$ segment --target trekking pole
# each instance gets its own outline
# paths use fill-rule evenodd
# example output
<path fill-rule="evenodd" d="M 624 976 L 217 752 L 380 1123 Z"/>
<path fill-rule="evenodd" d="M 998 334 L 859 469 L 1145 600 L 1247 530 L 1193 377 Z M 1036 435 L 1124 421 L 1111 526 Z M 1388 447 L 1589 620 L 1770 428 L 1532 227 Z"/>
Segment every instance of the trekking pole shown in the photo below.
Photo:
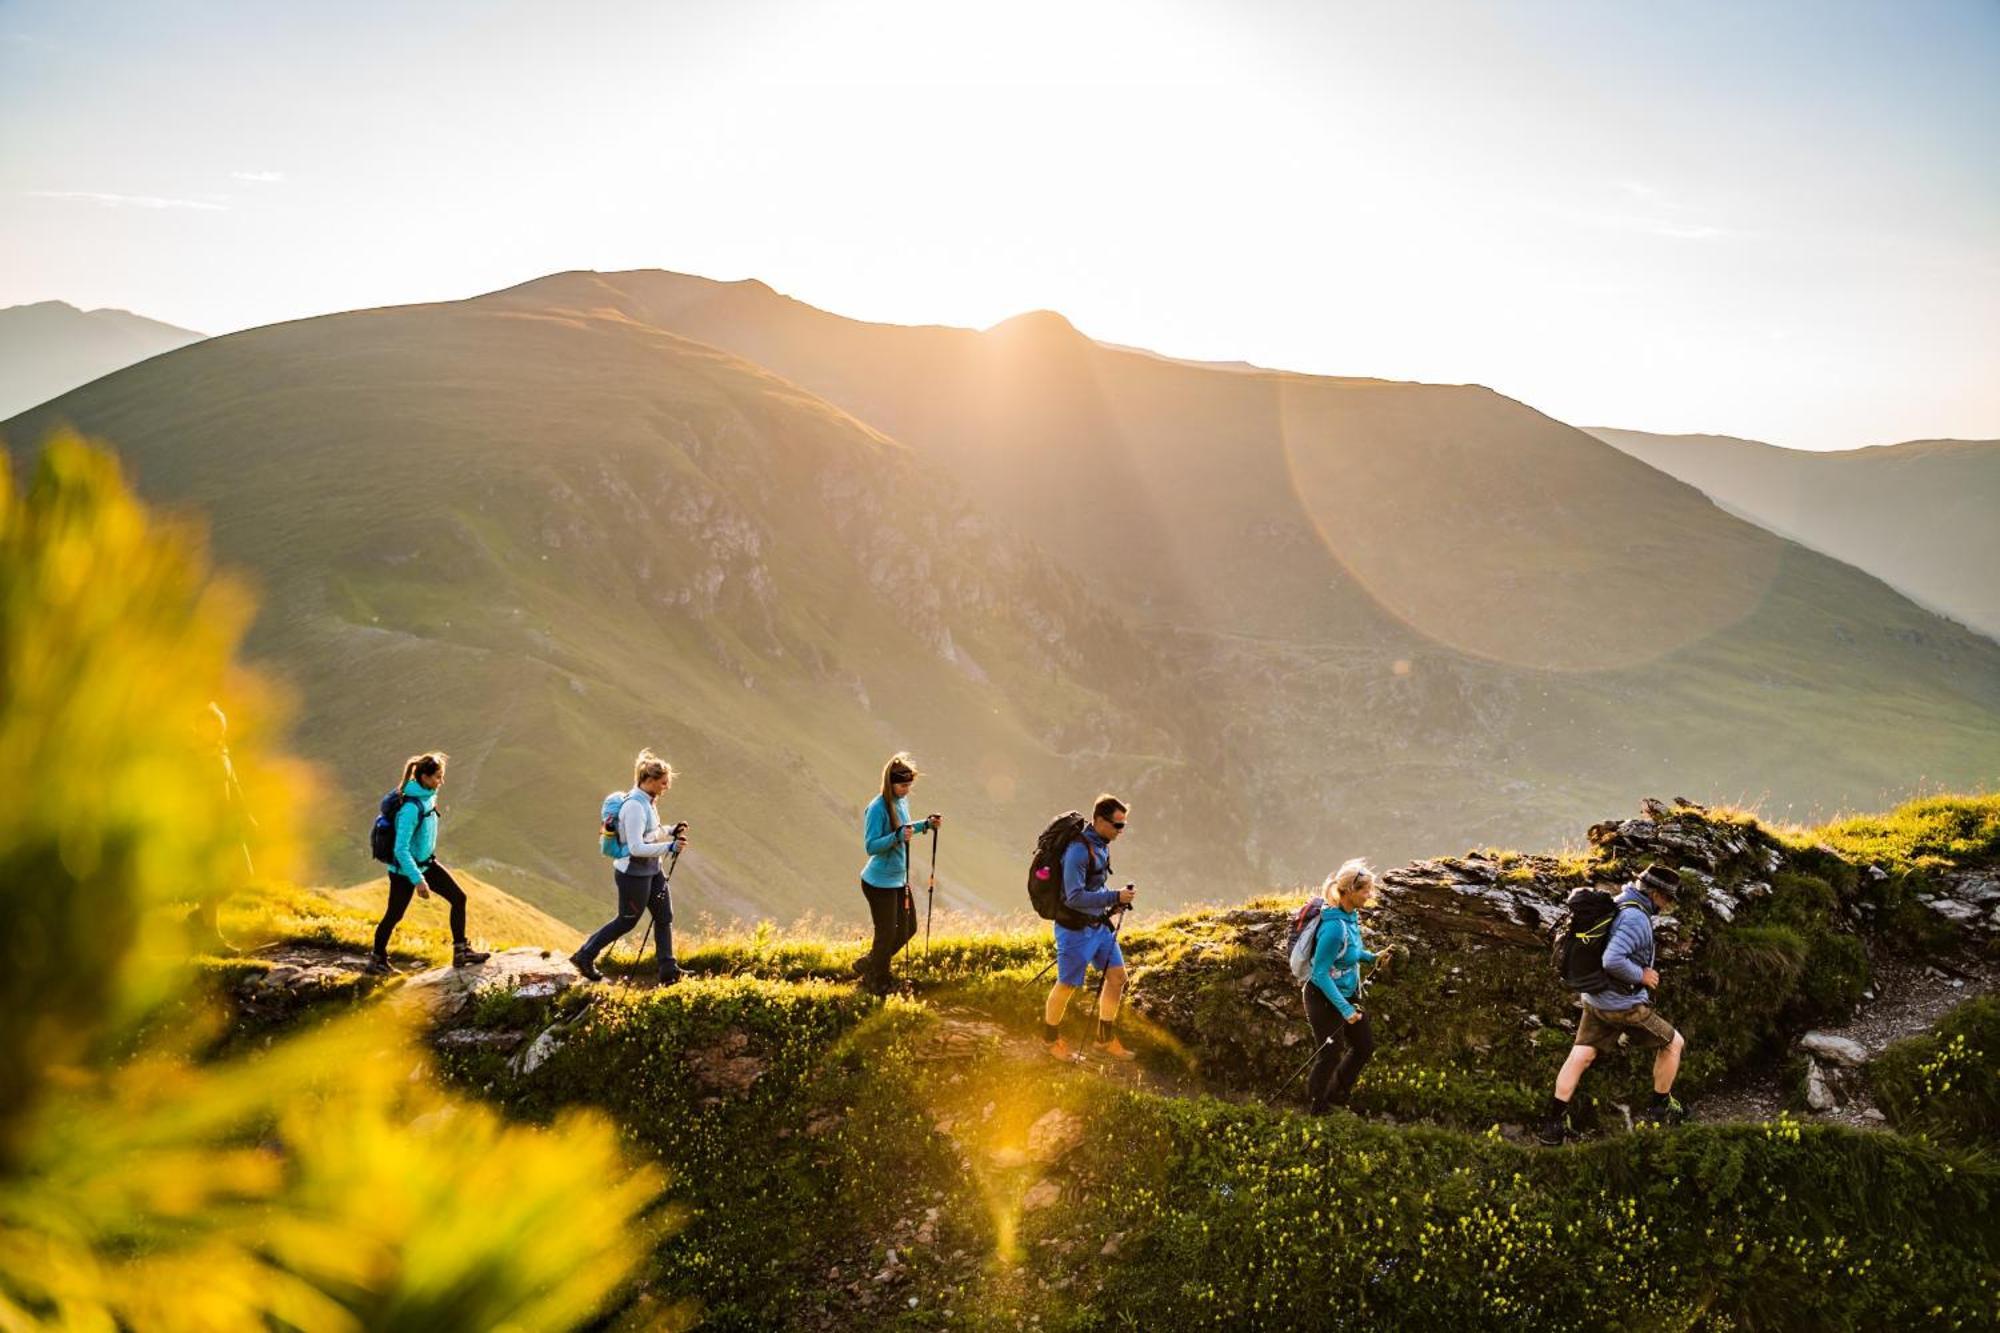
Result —
<path fill-rule="evenodd" d="M 927 900 L 925 930 L 925 961 L 927 965 L 930 958 L 932 913 L 934 906 L 934 895 L 936 884 L 936 865 L 939 828 L 935 823 L 931 829 L 931 849 L 929 875 L 927 886 Z"/>
<path fill-rule="evenodd" d="M 1329 1036 L 1316 1047 L 1303 1063 L 1279 1087 L 1272 1095 L 1273 1100 L 1281 1096 L 1300 1076 L 1304 1074 L 1326 1049 L 1332 1046 L 1340 1034 L 1338 1032 Z"/>
<path fill-rule="evenodd" d="M 1274 1100 L 1285 1092 L 1316 1060 L 1324 1049 L 1334 1044 L 1344 1033 L 1344 1026 L 1330 1035 L 1308 1056 L 1306 1061 L 1272 1094 Z M 1354 1002 L 1357 1008 L 1369 982 L 1381 965 L 1379 960 L 1375 967 L 1370 968 L 1357 984 Z"/>

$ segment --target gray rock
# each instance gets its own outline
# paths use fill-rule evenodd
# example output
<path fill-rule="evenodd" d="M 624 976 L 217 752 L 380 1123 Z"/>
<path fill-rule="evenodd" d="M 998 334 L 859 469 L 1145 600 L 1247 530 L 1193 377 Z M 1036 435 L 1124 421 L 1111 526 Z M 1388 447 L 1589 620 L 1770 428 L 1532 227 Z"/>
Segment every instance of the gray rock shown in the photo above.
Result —
<path fill-rule="evenodd" d="M 1936 898 L 1925 901 L 1925 906 L 1935 913 L 1958 925 L 1969 925 L 1980 919 L 1983 915 L 1978 908 L 1969 903 L 1947 898 Z"/>
<path fill-rule="evenodd" d="M 1954 887 L 1953 896 L 1963 901 L 1977 904 L 2000 903 L 2000 876 L 1977 875 L 1964 878 L 1958 881 Z"/>
<path fill-rule="evenodd" d="M 1740 889 L 1741 898 L 1748 900 L 1756 900 L 1769 896 L 1772 891 L 1771 885 L 1767 882 L 1760 880 L 1745 885 Z"/>
<path fill-rule="evenodd" d="M 410 978 L 396 993 L 396 1003 L 420 1005 L 436 1023 L 445 1024 L 464 1012 L 478 996 L 500 989 L 533 996 L 550 997 L 578 983 L 580 976 L 565 958 L 544 949 L 519 947 L 493 953 L 484 964 L 468 968 L 438 967 Z"/>
<path fill-rule="evenodd" d="M 562 1047 L 562 1029 L 552 1028 L 543 1032 L 526 1048 L 515 1055 L 509 1062 L 509 1069 L 518 1076 L 531 1075 Z"/>
<path fill-rule="evenodd" d="M 1816 1113 L 1825 1113 L 1837 1109 L 1838 1101 L 1828 1084 L 1821 1066 L 1816 1061 L 1809 1063 L 1806 1081 L 1805 1096 L 1808 1107 Z"/>
<path fill-rule="evenodd" d="M 1829 1033 L 1813 1031 L 1800 1038 L 1800 1048 L 1817 1059 L 1823 1059 L 1848 1068 L 1857 1068 L 1868 1063 L 1871 1054 L 1859 1042 Z"/>

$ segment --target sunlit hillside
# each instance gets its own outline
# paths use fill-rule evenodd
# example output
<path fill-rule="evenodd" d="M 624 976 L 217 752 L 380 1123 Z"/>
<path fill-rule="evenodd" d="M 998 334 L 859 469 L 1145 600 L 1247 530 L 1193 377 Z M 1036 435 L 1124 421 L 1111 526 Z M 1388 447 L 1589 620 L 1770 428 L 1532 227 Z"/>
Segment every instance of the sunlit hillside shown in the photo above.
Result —
<path fill-rule="evenodd" d="M 594 809 L 642 743 L 661 747 L 686 773 L 667 806 L 698 829 L 675 885 L 681 907 L 718 916 L 860 915 L 856 823 L 886 753 L 909 746 L 932 771 L 916 803 L 948 811 L 940 885 L 946 904 L 1018 911 L 1019 859 L 1046 817 L 1111 787 L 1139 805 L 1120 871 L 1174 902 L 1311 878 L 1356 851 L 1390 859 L 1479 842 L 1545 844 L 1632 788 L 1667 785 L 1698 797 L 1759 798 L 1795 813 L 1877 803 L 1923 778 L 1982 786 L 2000 749 L 2000 647 L 1926 612 L 1872 579 L 1719 511 L 1696 491 L 1491 391 L 1205 368 L 1098 346 L 1049 313 L 979 332 L 858 325 L 748 285 L 653 274 L 559 276 L 473 301 L 330 316 L 216 339 L 86 387 L 7 425 L 24 442 L 68 419 L 116 444 L 148 494 L 207 515 L 224 558 L 254 573 L 268 596 L 252 644 L 302 688 L 304 747 L 337 775 L 341 800 L 319 843 L 339 873 L 357 876 L 371 804 L 412 750 L 441 745 L 457 757 L 444 803 L 446 855 L 582 928 L 606 912 L 608 871 L 594 849 Z"/>
<path fill-rule="evenodd" d="M 1857 450 L 1810 452 L 1719 436 L 1671 436 L 1604 428 L 1590 433 L 1705 492 L 1723 507 L 1787 537 L 1876 575 L 1912 598 L 1994 638 L 2000 638 L 2000 440 L 1919 441 Z"/>
<path fill-rule="evenodd" d="M 1284 825 L 1264 844 L 1273 866 L 1300 875 L 1359 848 L 1400 855 L 1476 841 L 1545 842 L 1632 786 L 1666 783 L 1720 797 L 1762 798 L 1799 813 L 1876 804 L 1907 789 L 1911 774 L 1975 786 L 1996 779 L 1990 741 L 2000 737 L 2000 654 L 1869 578 L 1718 510 L 1697 491 L 1495 391 L 1206 367 L 1098 345 L 1047 311 L 985 331 L 872 325 L 820 311 L 757 284 L 645 272 L 558 275 L 483 299 L 510 305 L 602 311 L 694 336 L 771 366 L 958 473 L 1001 523 L 1033 512 L 1039 539 L 1083 581 L 1106 571 L 1116 601 L 1228 722 L 1230 777 Z"/>
<path fill-rule="evenodd" d="M 115 443 L 147 494 L 208 516 L 218 550 L 260 583 L 265 606 L 251 645 L 300 686 L 302 744 L 330 766 L 341 790 L 318 842 L 340 875 L 364 874 L 366 825 L 408 753 L 437 745 L 455 756 L 442 805 L 443 855 L 582 928 L 608 915 L 610 867 L 596 849 L 597 804 L 605 791 L 630 785 L 633 754 L 657 746 L 683 773 L 665 809 L 695 825 L 693 848 L 673 880 L 680 909 L 719 916 L 861 915 L 859 821 L 887 753 L 909 747 L 932 772 L 917 801 L 953 815 L 939 839 L 942 904 L 1014 907 L 1020 850 L 1053 812 L 1116 785 L 1145 807 L 1156 833 L 1130 866 L 1143 880 L 1187 894 L 1247 877 L 1248 806 L 1222 783 L 1212 717 L 1130 631 L 1014 531 L 978 517 L 949 477 L 921 471 L 906 449 L 774 375 L 698 344 L 615 317 L 538 314 L 476 303 L 355 313 L 219 338 L 70 395 L 6 428 L 30 441 L 66 418 Z"/>

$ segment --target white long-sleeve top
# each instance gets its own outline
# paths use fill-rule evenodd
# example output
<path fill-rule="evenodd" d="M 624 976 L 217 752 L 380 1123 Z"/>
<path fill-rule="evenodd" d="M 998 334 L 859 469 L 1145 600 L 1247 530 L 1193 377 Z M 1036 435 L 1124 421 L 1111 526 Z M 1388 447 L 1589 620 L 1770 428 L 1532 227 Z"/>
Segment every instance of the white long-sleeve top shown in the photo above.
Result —
<path fill-rule="evenodd" d="M 636 857 L 653 861 L 676 852 L 678 845 L 671 840 L 657 841 L 664 831 L 652 798 L 635 785 L 619 811 L 620 840 L 628 850 L 628 856 L 613 859 L 615 870 L 630 873 L 632 859 Z"/>

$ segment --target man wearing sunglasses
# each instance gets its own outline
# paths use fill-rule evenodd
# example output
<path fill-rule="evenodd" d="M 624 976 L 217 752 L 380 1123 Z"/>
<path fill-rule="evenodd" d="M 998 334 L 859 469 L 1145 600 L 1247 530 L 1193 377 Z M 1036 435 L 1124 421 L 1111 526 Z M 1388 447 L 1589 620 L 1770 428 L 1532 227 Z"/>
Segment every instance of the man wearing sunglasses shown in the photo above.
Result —
<path fill-rule="evenodd" d="M 1107 793 L 1096 800 L 1091 821 L 1062 854 L 1063 903 L 1053 927 L 1058 975 L 1045 1004 L 1044 1045 L 1052 1057 L 1066 1062 L 1076 1060 L 1076 1053 L 1061 1036 L 1060 1026 L 1072 995 L 1083 986 L 1089 968 L 1096 965 L 1103 974 L 1093 1050 L 1102 1056 L 1123 1061 L 1133 1060 L 1136 1054 L 1122 1045 L 1113 1031 L 1127 974 L 1110 914 L 1130 906 L 1135 893 L 1133 886 L 1118 891 L 1106 887 L 1110 872 L 1109 848 L 1127 826 L 1128 806 L 1118 798 Z"/>

